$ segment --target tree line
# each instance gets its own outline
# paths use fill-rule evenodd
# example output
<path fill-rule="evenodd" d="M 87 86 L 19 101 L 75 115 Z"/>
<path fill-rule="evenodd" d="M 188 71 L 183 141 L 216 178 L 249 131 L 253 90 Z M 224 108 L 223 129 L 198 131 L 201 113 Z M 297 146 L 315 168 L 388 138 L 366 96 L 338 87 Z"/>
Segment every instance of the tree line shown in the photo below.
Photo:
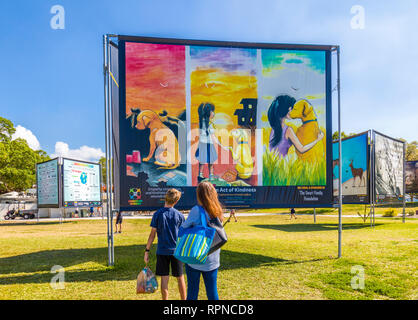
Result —
<path fill-rule="evenodd" d="M 0 194 L 15 191 L 24 191 L 32 187 L 36 182 L 36 163 L 43 162 L 51 159 L 44 150 L 32 150 L 28 145 L 26 140 L 19 138 L 12 140 L 12 137 L 16 130 L 13 123 L 10 120 L 0 117 Z"/>

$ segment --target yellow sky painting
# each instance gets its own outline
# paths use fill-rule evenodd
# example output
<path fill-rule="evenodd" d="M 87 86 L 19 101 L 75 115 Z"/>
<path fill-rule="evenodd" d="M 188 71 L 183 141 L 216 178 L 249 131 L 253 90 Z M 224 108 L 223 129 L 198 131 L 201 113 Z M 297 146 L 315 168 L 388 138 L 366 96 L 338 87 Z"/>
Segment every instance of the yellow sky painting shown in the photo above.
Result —
<path fill-rule="evenodd" d="M 197 127 L 199 121 L 197 109 L 202 102 L 209 102 L 215 105 L 215 113 L 224 113 L 230 116 L 233 122 L 233 126 L 237 128 L 237 118 L 234 114 L 235 110 L 243 108 L 240 103 L 243 98 L 257 98 L 257 78 L 248 73 L 240 72 L 226 72 L 221 69 L 207 68 L 198 68 L 191 73 L 191 113 L 192 127 Z"/>

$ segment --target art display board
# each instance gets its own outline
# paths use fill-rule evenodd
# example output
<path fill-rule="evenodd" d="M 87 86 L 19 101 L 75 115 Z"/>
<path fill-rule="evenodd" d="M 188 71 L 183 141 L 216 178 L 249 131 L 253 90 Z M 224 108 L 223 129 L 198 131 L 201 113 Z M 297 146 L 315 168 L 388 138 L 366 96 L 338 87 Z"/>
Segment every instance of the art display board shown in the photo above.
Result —
<path fill-rule="evenodd" d="M 101 206 L 101 164 L 64 158 L 63 157 L 62 170 L 62 179 L 63 207 L 94 207 Z"/>
<path fill-rule="evenodd" d="M 404 193 L 404 161 L 405 157 L 404 150 L 404 142 L 387 136 L 376 131 L 373 131 L 374 155 L 374 170 L 375 174 L 374 179 L 375 204 L 378 204 L 388 202 L 398 202 L 403 201 Z"/>
<path fill-rule="evenodd" d="M 370 203 L 370 198 L 369 194 L 370 186 L 370 157 L 369 136 L 369 132 L 364 132 L 357 135 L 342 139 L 342 164 L 339 159 L 339 142 L 334 140 L 333 147 L 333 179 L 334 201 L 338 203 L 339 169 L 340 162 L 342 166 L 342 196 L 344 204 L 366 204 Z"/>
<path fill-rule="evenodd" d="M 406 164 L 405 171 L 405 175 L 406 193 L 418 193 L 418 161 L 407 161 Z"/>
<path fill-rule="evenodd" d="M 60 183 L 59 178 L 60 174 L 58 158 L 44 162 L 36 164 L 36 173 L 37 195 L 37 208 L 60 208 Z"/>
<path fill-rule="evenodd" d="M 118 177 L 119 193 L 119 210 L 150 210 L 163 206 L 166 191 L 172 187 L 179 189 L 183 195 L 177 207 L 187 209 L 196 204 L 196 186 L 201 181 L 209 181 L 216 186 L 220 200 L 225 207 L 244 208 L 293 207 L 331 207 L 333 202 L 332 176 L 331 79 L 331 46 L 321 46 L 223 42 L 119 36 L 118 43 L 119 102 L 118 125 L 113 131 L 119 163 Z"/>

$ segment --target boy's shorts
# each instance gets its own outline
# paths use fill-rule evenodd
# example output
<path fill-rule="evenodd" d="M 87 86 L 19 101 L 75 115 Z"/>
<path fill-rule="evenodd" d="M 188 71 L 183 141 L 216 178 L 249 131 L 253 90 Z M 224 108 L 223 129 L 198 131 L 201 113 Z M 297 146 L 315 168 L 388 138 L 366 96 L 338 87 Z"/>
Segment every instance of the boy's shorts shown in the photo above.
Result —
<path fill-rule="evenodd" d="M 161 276 L 169 276 L 170 266 L 171 263 L 171 275 L 175 277 L 179 277 L 183 275 L 183 263 L 175 258 L 173 255 L 157 255 L 156 271 L 156 275 Z"/>

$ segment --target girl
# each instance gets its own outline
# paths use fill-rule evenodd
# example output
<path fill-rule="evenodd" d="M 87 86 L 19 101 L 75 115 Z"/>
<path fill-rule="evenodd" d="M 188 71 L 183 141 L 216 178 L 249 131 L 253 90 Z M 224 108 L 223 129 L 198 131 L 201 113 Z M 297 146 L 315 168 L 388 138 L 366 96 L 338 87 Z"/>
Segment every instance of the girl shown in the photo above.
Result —
<path fill-rule="evenodd" d="M 230 151 L 221 144 L 215 135 L 215 131 L 213 123 L 211 121 L 215 114 L 214 115 L 215 106 L 210 103 L 203 103 L 198 107 L 199 123 L 199 141 L 198 148 L 195 155 L 199 163 L 199 169 L 198 182 L 201 182 L 205 178 L 203 174 L 204 164 L 208 164 L 209 174 L 209 180 L 215 179 L 213 167 L 213 163 L 217 160 L 218 156 L 214 143 L 218 144 L 225 150 Z"/>
<path fill-rule="evenodd" d="M 272 129 L 270 134 L 269 147 L 270 151 L 274 152 L 283 157 L 287 155 L 289 148 L 293 145 L 299 153 L 304 153 L 313 147 L 324 137 L 324 133 L 321 131 L 318 135 L 317 139 L 306 145 L 302 145 L 302 144 L 296 135 L 293 129 L 285 124 L 285 120 L 291 120 L 289 113 L 296 102 L 296 100 L 288 95 L 279 95 L 272 103 L 268 111 L 268 119 Z"/>
<path fill-rule="evenodd" d="M 209 255 L 208 256 L 205 264 L 186 264 L 186 271 L 188 287 L 187 290 L 187 300 L 197 300 L 199 291 L 200 276 L 202 275 L 204 280 L 208 300 L 219 300 L 217 289 L 217 275 L 220 264 L 220 248 Z M 192 208 L 188 217 L 182 225 L 183 228 L 186 228 L 201 224 L 200 211 L 199 206 L 203 208 L 207 219 L 218 218 L 222 223 L 223 219 L 223 213 L 221 205 L 218 199 L 218 195 L 214 187 L 210 182 L 205 181 L 198 184 L 196 192 L 198 205 Z"/>

